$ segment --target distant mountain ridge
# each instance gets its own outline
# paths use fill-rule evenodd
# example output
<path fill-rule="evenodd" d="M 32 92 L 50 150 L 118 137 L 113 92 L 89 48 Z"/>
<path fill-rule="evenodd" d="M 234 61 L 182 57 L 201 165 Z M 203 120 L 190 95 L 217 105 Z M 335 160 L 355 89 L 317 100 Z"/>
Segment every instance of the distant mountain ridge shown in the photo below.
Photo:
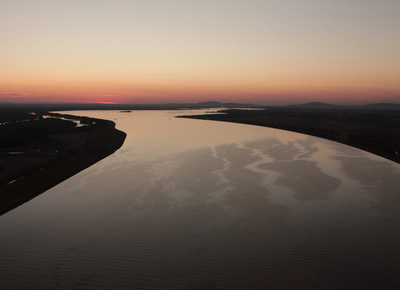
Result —
<path fill-rule="evenodd" d="M 328 108 L 339 107 L 343 107 L 343 105 L 336 105 L 320 102 L 310 102 L 302 104 L 288 105 L 288 107 L 300 107 L 317 108 Z"/>
<path fill-rule="evenodd" d="M 374 103 L 376 104 L 371 104 L 360 106 L 358 107 L 368 109 L 387 110 L 394 110 L 392 109 L 400 110 L 400 104 L 392 103 Z"/>
<path fill-rule="evenodd" d="M 91 103 L 22 103 L 0 102 L 0 108 L 11 108 L 51 110 L 57 111 L 74 110 L 165 110 L 198 109 L 223 108 L 227 108 L 231 109 L 236 108 L 262 108 L 299 109 L 318 110 L 341 109 L 379 110 L 400 110 L 400 104 L 392 103 L 376 103 L 364 105 L 338 105 L 319 102 L 310 102 L 302 104 L 297 104 L 277 106 L 265 105 L 257 105 L 250 103 L 240 103 L 212 101 L 205 101 L 207 102 L 189 103 L 176 103 L 154 104 L 113 104 Z"/>
<path fill-rule="evenodd" d="M 244 108 L 260 108 L 261 106 L 249 103 L 244 104 L 242 103 L 225 103 L 217 101 L 205 101 L 207 102 L 191 103 L 168 103 L 164 105 L 169 106 L 175 106 L 195 108 L 239 108 L 237 107 Z"/>
<path fill-rule="evenodd" d="M 249 103 L 244 104 L 240 103 L 226 103 L 215 101 L 206 101 L 208 102 L 190 103 L 177 103 L 155 104 L 113 104 L 91 103 L 22 103 L 0 102 L 0 107 L 6 108 L 9 107 L 18 108 L 26 108 L 61 111 L 70 110 L 164 110 L 197 109 L 220 108 L 260 108 L 264 107 Z"/>
<path fill-rule="evenodd" d="M 392 103 L 376 103 L 364 105 L 337 105 L 320 102 L 310 102 L 308 103 L 291 105 L 283 106 L 277 106 L 280 107 L 294 108 L 305 109 L 349 109 L 380 110 L 400 110 L 400 104 Z"/>

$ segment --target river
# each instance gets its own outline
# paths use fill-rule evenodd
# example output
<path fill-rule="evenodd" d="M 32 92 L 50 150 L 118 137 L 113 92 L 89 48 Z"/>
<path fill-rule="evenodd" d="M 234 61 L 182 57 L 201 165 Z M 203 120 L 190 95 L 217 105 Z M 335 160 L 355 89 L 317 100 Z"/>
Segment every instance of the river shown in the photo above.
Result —
<path fill-rule="evenodd" d="M 71 288 L 222 289 L 333 289 L 400 288 L 400 166 L 393 162 L 351 147 L 307 135 L 261 127 L 221 122 L 173 118 L 177 115 L 200 113 L 191 111 L 78 111 L 73 114 L 113 120 L 119 129 L 127 133 L 126 141 L 120 150 L 23 205 L 0 217 L 0 288 L 44 288 L 60 289 Z"/>

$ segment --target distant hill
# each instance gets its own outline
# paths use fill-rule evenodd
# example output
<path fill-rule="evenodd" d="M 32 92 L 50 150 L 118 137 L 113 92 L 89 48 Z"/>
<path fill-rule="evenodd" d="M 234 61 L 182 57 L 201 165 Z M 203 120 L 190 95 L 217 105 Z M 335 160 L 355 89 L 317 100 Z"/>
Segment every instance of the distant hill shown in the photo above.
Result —
<path fill-rule="evenodd" d="M 390 103 L 377 103 L 365 105 L 356 105 L 352 106 L 348 105 L 337 105 L 329 104 L 321 102 L 310 102 L 308 103 L 291 105 L 278 107 L 278 108 L 282 108 L 305 109 L 317 109 L 315 110 L 322 109 L 346 109 L 367 110 L 400 110 L 400 104 Z"/>
<path fill-rule="evenodd" d="M 400 104 L 390 103 L 379 103 L 364 105 L 353 106 L 345 105 L 336 105 L 320 102 L 311 102 L 307 103 L 282 106 L 262 106 L 249 103 L 226 103 L 215 101 L 206 101 L 208 102 L 190 103 L 177 103 L 155 104 L 113 104 L 91 103 L 22 103 L 0 102 L 0 109 L 15 108 L 36 111 L 54 111 L 77 110 L 170 110 L 193 109 L 226 108 L 230 109 L 237 108 L 264 108 L 284 110 L 288 109 L 319 110 L 342 109 L 371 110 L 400 110 Z"/>
<path fill-rule="evenodd" d="M 169 110 L 192 109 L 222 108 L 260 108 L 260 106 L 248 103 L 247 104 L 235 103 L 225 103 L 214 101 L 207 101 L 209 102 L 191 103 L 178 103 L 156 104 L 113 104 L 91 103 L 0 103 L 0 108 L 22 108 L 26 110 L 41 110 L 45 111 L 50 110 L 54 111 L 77 110 Z"/>
<path fill-rule="evenodd" d="M 180 108 L 259 108 L 260 106 L 254 104 L 248 103 L 245 104 L 241 103 L 224 103 L 216 101 L 206 101 L 208 102 L 190 103 L 171 103 L 165 104 L 165 106 Z"/>
<path fill-rule="evenodd" d="M 200 106 L 213 107 L 219 107 L 223 106 L 223 103 L 216 101 L 210 101 L 206 102 L 200 102 L 194 105 Z"/>
<path fill-rule="evenodd" d="M 375 103 L 377 104 L 372 104 L 360 106 L 357 107 L 361 109 L 376 110 L 400 110 L 400 104 L 390 103 Z"/>
<path fill-rule="evenodd" d="M 329 104 L 321 102 L 309 102 L 309 103 L 290 105 L 286 106 L 288 107 L 295 108 L 304 108 L 321 109 L 338 108 L 342 108 L 346 106 L 341 105 L 337 105 Z"/>

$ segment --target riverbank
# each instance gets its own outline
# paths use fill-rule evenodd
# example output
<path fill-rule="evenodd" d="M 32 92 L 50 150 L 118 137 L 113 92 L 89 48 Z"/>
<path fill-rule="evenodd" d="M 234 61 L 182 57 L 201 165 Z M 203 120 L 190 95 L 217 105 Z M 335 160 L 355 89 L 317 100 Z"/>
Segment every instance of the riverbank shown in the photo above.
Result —
<path fill-rule="evenodd" d="M 72 121 L 67 119 L 72 116 L 65 115 L 65 119 L 51 117 L 44 119 L 42 115 L 37 118 L 28 119 L 3 125 L 0 128 L 1 149 L 0 156 L 0 214 L 3 214 L 37 196 L 52 187 L 85 169 L 104 158 L 112 154 L 122 146 L 126 137 L 125 133 L 115 128 L 115 123 L 111 121 L 81 117 L 74 118 L 80 121 L 82 125 L 78 126 Z"/>
<path fill-rule="evenodd" d="M 364 150 L 396 162 L 400 164 L 400 112 L 398 109 L 388 110 L 376 109 L 336 108 L 309 108 L 278 107 L 265 110 L 223 110 L 216 114 L 181 116 L 187 118 L 231 122 L 262 126 L 291 131 L 328 139 Z"/>

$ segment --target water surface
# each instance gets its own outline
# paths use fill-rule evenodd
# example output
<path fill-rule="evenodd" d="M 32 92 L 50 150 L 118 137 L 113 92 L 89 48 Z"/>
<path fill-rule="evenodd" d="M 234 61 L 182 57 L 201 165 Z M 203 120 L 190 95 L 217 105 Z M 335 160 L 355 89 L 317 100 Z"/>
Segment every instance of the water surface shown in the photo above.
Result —
<path fill-rule="evenodd" d="M 114 154 L 53 188 L 22 206 L 0 217 L 0 256 L 1 288 L 186 288 L 246 289 L 253 288 L 289 289 L 316 288 L 398 288 L 400 284 L 400 195 L 400 165 L 357 149 L 322 139 L 280 130 L 238 124 L 186 119 L 177 119 L 173 116 L 191 112 L 142 111 L 126 112 L 78 111 L 70 113 L 113 120 L 119 129 L 128 134 L 124 146 Z"/>

